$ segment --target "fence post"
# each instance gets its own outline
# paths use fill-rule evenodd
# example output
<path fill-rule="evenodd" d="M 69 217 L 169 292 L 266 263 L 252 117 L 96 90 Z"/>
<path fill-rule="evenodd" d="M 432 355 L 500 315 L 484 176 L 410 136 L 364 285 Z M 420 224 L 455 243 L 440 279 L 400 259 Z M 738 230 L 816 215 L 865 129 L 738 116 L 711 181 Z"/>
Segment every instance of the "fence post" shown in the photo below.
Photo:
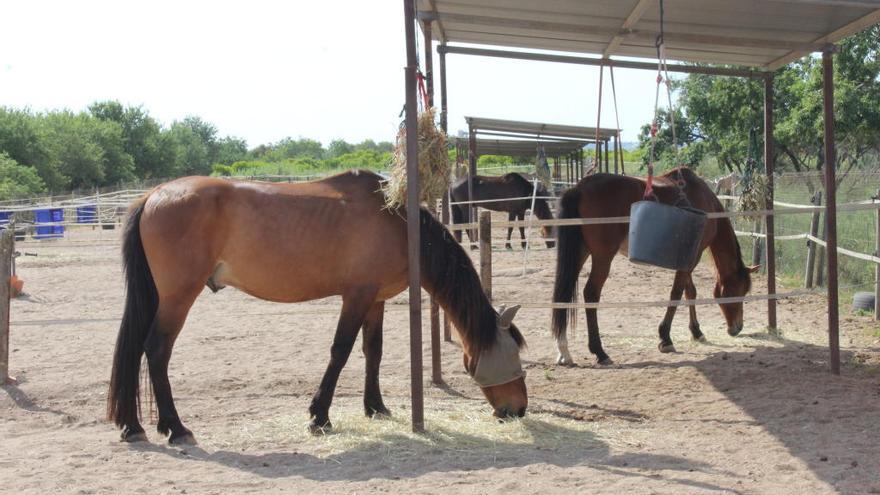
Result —
<path fill-rule="evenodd" d="M 874 316 L 875 320 L 880 321 L 880 264 L 875 264 L 875 297 Z M 880 257 L 880 209 L 876 209 L 875 212 L 876 217 L 875 236 L 875 251 L 874 256 Z M 880 200 L 880 189 L 878 189 L 874 200 Z"/>
<path fill-rule="evenodd" d="M 448 187 L 443 196 L 441 204 L 441 218 L 444 225 L 450 225 L 450 190 Z M 443 336 L 445 342 L 452 342 L 450 324 L 448 313 L 447 315 L 445 311 L 443 313 Z"/>
<path fill-rule="evenodd" d="M 481 276 L 482 285 L 486 294 L 490 301 L 492 300 L 492 262 L 491 239 L 491 212 L 487 210 L 480 211 L 479 221 L 480 239 L 479 245 Z"/>
<path fill-rule="evenodd" d="M 753 237 L 753 248 L 752 265 L 760 265 L 762 258 L 763 244 L 762 239 L 758 236 Z M 761 217 L 755 217 L 754 224 L 754 232 L 758 234 L 762 233 L 762 227 L 763 223 Z"/>
<path fill-rule="evenodd" d="M 9 227 L 0 232 L 0 386 L 11 382 L 9 374 L 9 339 L 11 304 L 11 270 L 14 247 L 14 228 L 10 222 Z"/>
<path fill-rule="evenodd" d="M 817 244 L 808 238 L 807 243 L 807 253 L 805 271 L 805 288 L 813 288 L 816 249 Z M 820 213 L 819 211 L 815 211 L 812 215 L 809 234 L 814 237 L 818 234 Z M 816 192 L 811 199 L 812 206 L 821 206 L 822 200 L 822 191 L 816 191 Z"/>
<path fill-rule="evenodd" d="M 817 248 L 817 265 L 815 277 L 815 286 L 825 286 L 825 262 L 826 258 L 825 251 L 825 247 L 819 245 Z M 826 222 L 821 222 L 821 233 L 819 236 L 819 240 L 826 241 Z M 827 209 L 825 212 L 825 216 L 827 216 Z"/>

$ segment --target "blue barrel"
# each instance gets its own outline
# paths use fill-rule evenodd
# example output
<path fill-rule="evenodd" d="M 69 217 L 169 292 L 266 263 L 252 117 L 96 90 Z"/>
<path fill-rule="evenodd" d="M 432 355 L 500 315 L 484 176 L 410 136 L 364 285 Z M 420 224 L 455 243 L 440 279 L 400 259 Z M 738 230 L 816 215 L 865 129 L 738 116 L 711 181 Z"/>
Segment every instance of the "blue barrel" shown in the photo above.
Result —
<path fill-rule="evenodd" d="M 43 239 L 60 238 L 64 236 L 64 225 L 40 225 L 40 224 L 64 222 L 64 213 L 62 208 L 50 208 L 46 209 L 35 210 L 35 214 L 36 232 L 34 236 L 35 239 Z"/>
<path fill-rule="evenodd" d="M 13 214 L 13 212 L 5 211 L 0 211 L 0 230 L 2 230 L 6 228 L 6 227 L 9 223 Z"/>
<path fill-rule="evenodd" d="M 698 260 L 703 231 L 707 220 L 706 213 L 698 209 L 677 207 L 653 201 L 639 201 L 631 205 L 628 247 L 629 260 L 635 263 L 651 265 L 674 270 L 689 271 L 694 268 Z"/>
<path fill-rule="evenodd" d="M 96 205 L 88 205 L 86 206 L 81 206 L 76 208 L 76 223 L 88 224 L 97 223 L 97 210 Z"/>

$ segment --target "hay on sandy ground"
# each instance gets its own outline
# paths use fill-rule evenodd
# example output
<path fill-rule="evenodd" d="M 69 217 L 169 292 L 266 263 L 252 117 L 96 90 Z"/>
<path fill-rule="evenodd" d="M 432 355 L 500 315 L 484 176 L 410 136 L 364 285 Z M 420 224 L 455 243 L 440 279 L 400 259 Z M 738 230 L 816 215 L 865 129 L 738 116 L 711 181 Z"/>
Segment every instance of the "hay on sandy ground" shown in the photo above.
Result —
<path fill-rule="evenodd" d="M 429 108 L 418 117 L 418 158 L 419 180 L 419 198 L 421 203 L 434 204 L 445 192 L 449 185 L 450 169 L 447 146 L 447 135 L 435 125 L 433 108 Z M 386 197 L 386 203 L 389 208 L 398 208 L 406 205 L 407 182 L 406 163 L 406 130 L 403 126 L 399 131 L 390 169 L 390 178 L 385 184 L 383 190 Z"/>

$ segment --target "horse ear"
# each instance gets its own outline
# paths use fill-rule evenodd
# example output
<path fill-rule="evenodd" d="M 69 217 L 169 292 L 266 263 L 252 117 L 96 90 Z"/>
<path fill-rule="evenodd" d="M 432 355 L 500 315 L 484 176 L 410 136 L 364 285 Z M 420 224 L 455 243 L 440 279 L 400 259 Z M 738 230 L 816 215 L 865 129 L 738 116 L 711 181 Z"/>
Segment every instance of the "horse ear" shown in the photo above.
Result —
<path fill-rule="evenodd" d="M 520 305 L 516 305 L 509 308 L 501 307 L 499 311 L 498 325 L 499 329 L 508 329 L 511 325 L 514 317 L 521 306 Z"/>
<path fill-rule="evenodd" d="M 753 265 L 747 267 L 747 271 L 750 273 L 757 273 L 761 267 L 761 265 Z"/>

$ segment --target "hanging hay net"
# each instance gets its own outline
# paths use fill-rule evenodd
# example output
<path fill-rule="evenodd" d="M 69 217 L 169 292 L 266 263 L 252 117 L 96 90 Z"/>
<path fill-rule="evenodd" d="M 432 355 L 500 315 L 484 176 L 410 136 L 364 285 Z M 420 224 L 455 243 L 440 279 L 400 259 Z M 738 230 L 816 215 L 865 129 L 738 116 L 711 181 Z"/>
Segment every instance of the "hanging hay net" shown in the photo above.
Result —
<path fill-rule="evenodd" d="M 445 193 L 449 185 L 450 168 L 447 147 L 447 138 L 444 132 L 435 125 L 433 108 L 428 108 L 418 116 L 418 158 L 420 203 L 432 205 Z M 389 172 L 390 177 L 383 187 L 387 206 L 392 209 L 406 206 L 407 187 L 406 156 L 406 128 L 402 126 L 398 134 Z"/>
<path fill-rule="evenodd" d="M 768 185 L 767 176 L 763 174 L 754 174 L 747 180 L 743 179 L 743 188 L 740 197 L 738 207 L 739 211 L 749 211 L 762 210 L 766 209 L 766 201 L 768 189 Z"/>

